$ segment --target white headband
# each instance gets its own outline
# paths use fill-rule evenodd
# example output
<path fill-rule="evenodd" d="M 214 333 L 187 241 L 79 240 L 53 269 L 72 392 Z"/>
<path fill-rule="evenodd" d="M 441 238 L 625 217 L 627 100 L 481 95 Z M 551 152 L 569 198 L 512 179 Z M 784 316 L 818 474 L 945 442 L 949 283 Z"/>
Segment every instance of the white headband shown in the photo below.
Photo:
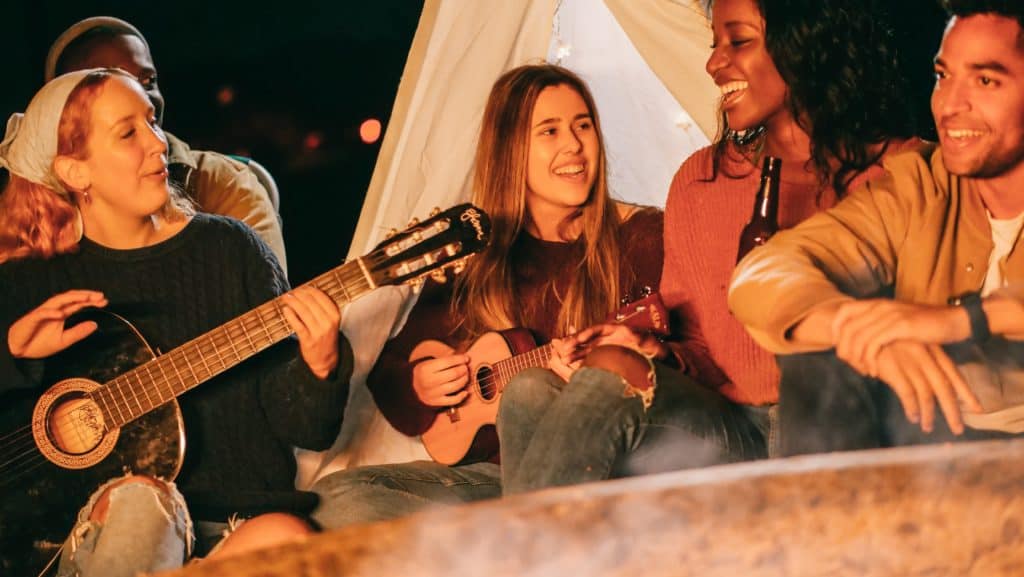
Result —
<path fill-rule="evenodd" d="M 104 69 L 88 69 L 68 73 L 54 79 L 42 87 L 31 100 L 24 114 L 14 113 L 8 121 L 5 137 L 0 144 L 0 166 L 29 181 L 45 186 L 65 196 L 68 192 L 53 171 L 53 163 L 57 153 L 59 123 L 68 98 L 76 86 L 89 74 Z"/>

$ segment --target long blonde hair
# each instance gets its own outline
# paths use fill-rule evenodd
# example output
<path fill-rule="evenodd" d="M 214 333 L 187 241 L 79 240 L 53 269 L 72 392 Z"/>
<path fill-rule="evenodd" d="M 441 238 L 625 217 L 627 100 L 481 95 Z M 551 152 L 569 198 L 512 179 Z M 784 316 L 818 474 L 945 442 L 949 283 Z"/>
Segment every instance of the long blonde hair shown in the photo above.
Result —
<path fill-rule="evenodd" d="M 7 181 L 0 193 L 0 263 L 10 260 L 34 257 L 45 258 L 76 251 L 79 241 L 76 197 L 74 193 L 59 193 L 44 185 L 29 181 L 10 172 Z M 104 84 L 116 75 L 138 83 L 132 75 L 118 69 L 106 69 L 90 73 L 81 80 L 70 93 L 62 111 L 58 127 L 57 156 L 67 156 L 79 159 L 88 158 L 87 142 L 92 127 L 90 122 L 92 105 Z M 191 202 L 177 187 L 171 186 L 168 200 L 159 215 L 169 222 L 179 221 L 196 212 Z"/>
<path fill-rule="evenodd" d="M 582 247 L 582 259 L 574 271 L 555 325 L 556 336 L 569 334 L 600 321 L 617 306 L 620 295 L 620 257 L 618 232 L 621 222 L 615 202 L 609 196 L 606 174 L 606 161 L 599 120 L 593 97 L 583 80 L 567 69 L 552 64 L 520 66 L 503 74 L 493 86 L 485 110 L 475 159 L 473 202 L 489 214 L 492 221 L 491 240 L 487 248 L 470 261 L 465 272 L 457 278 L 452 306 L 453 317 L 463 316 L 460 328 L 470 335 L 527 325 L 522 309 L 514 305 L 514 279 L 509 260 L 509 253 L 515 241 L 524 231 L 528 215 L 526 207 L 530 120 L 535 103 L 544 88 L 566 85 L 576 91 L 588 107 L 598 139 L 596 178 L 588 200 L 577 212 L 559 226 L 563 231 L 578 219 L 581 232 L 572 242 Z"/>

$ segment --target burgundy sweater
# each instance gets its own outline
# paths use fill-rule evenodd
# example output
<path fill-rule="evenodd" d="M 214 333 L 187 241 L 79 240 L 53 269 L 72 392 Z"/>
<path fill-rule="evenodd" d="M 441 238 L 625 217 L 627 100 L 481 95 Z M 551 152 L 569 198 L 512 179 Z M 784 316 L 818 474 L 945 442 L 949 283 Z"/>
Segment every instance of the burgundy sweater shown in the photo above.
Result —
<path fill-rule="evenodd" d="M 387 343 L 367 379 L 367 385 L 383 414 L 394 427 L 406 435 L 414 436 L 422 434 L 434 420 L 437 409 L 421 404 L 412 388 L 412 366 L 408 359 L 413 349 L 424 339 L 437 339 L 455 348 L 480 335 L 467 335 L 454 331 L 460 319 L 451 315 L 451 284 L 437 284 L 429 280 L 400 333 Z M 539 345 L 557 336 L 554 325 L 559 311 L 559 303 L 549 283 L 553 278 L 559 294 L 564 294 L 570 278 L 569 274 L 581 260 L 582 248 L 580 244 L 542 241 L 523 232 L 514 243 L 510 255 L 514 276 L 515 301 L 525 307 L 525 318 Z M 620 289 L 623 295 L 637 299 L 645 286 L 657 291 L 660 279 L 663 248 L 663 213 L 655 208 L 635 212 L 623 225 L 621 231 L 622 263 Z"/>

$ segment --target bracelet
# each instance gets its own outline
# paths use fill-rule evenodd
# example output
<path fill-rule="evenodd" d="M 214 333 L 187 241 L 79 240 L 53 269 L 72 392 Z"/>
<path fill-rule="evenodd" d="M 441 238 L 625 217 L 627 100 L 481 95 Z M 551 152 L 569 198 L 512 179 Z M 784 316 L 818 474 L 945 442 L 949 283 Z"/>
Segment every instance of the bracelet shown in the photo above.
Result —
<path fill-rule="evenodd" d="M 986 342 L 991 338 L 991 332 L 987 316 L 982 305 L 982 298 L 979 293 L 975 292 L 963 295 L 952 300 L 951 304 L 963 307 L 967 312 L 969 321 L 972 341 L 979 344 Z"/>

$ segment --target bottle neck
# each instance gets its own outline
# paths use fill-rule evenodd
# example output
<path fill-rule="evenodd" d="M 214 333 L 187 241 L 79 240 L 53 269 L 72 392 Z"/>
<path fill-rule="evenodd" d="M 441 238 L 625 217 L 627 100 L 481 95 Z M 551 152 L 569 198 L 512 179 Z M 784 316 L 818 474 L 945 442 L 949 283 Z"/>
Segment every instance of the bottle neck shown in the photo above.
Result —
<path fill-rule="evenodd" d="M 779 188 L 782 160 L 776 157 L 767 156 L 763 162 L 760 184 L 755 202 L 752 220 L 756 219 L 777 223 Z"/>

